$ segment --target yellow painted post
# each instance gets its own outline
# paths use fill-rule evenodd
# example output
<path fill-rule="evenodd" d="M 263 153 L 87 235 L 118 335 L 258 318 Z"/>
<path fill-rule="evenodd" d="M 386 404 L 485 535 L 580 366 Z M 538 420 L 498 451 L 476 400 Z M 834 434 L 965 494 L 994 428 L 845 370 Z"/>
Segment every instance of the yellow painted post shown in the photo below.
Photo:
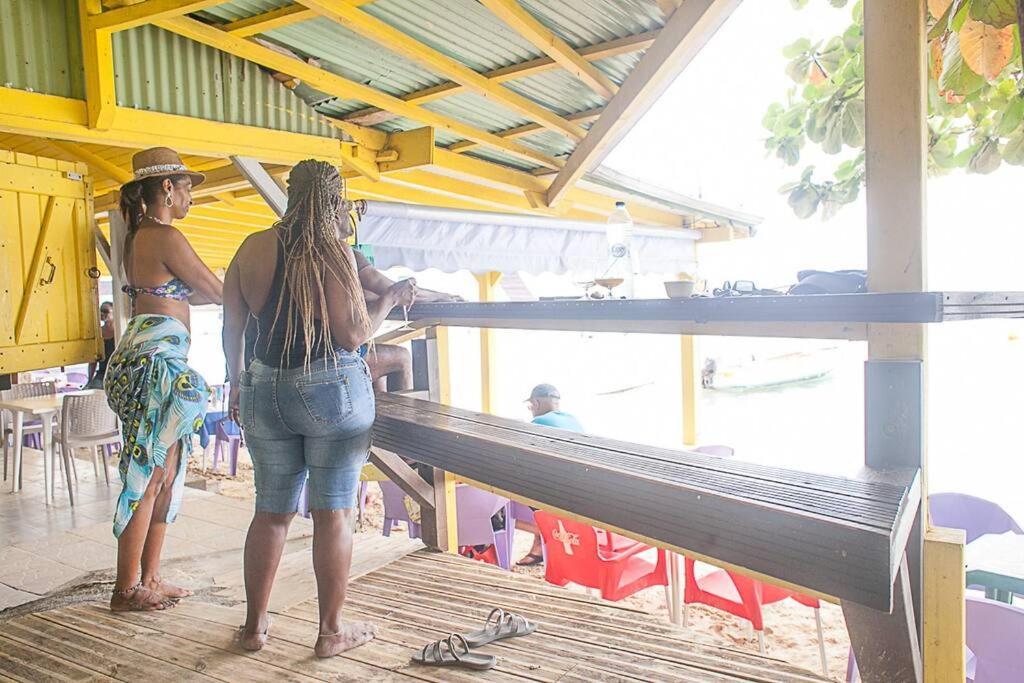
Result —
<path fill-rule="evenodd" d="M 110 30 L 93 28 L 89 22 L 90 16 L 100 14 L 102 10 L 101 0 L 79 0 L 79 11 L 88 116 L 88 128 L 107 130 L 112 127 L 116 110 L 116 100 L 112 43 L 112 35 Z"/>
<path fill-rule="evenodd" d="M 935 527 L 926 532 L 924 544 L 923 611 L 923 650 L 925 683 L 948 683 L 964 681 L 965 677 L 964 643 L 965 639 L 965 534 L 964 530 Z"/>
<path fill-rule="evenodd" d="M 493 387 L 493 382 L 496 375 L 495 352 L 495 342 L 492 330 L 482 327 L 479 331 L 480 339 L 481 407 L 481 413 L 492 413 Z M 501 272 L 489 272 L 481 275 L 476 275 L 479 291 L 479 301 L 484 302 L 494 301 L 495 288 L 500 280 Z"/>
<path fill-rule="evenodd" d="M 684 335 L 680 337 L 681 347 L 681 359 L 682 371 L 681 375 L 682 393 L 682 437 L 684 446 L 697 446 L 697 403 L 700 391 L 700 369 L 698 365 L 695 348 L 696 341 L 692 335 Z"/>

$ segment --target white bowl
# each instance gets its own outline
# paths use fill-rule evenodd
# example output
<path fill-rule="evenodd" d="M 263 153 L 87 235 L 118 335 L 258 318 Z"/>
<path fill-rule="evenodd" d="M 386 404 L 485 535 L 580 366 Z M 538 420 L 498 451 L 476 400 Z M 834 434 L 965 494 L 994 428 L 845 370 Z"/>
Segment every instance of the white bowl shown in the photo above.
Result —
<path fill-rule="evenodd" d="M 695 282 L 691 281 L 680 281 L 668 281 L 664 282 L 666 292 L 669 297 L 675 299 L 688 298 L 693 295 Z"/>

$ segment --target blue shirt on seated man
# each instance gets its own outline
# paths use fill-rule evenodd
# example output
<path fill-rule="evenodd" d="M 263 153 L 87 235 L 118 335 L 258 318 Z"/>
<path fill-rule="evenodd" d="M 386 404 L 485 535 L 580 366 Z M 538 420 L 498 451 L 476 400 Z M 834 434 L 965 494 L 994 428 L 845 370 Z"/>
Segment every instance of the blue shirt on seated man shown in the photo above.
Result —
<path fill-rule="evenodd" d="M 582 433 L 584 429 L 576 417 L 560 410 L 560 392 L 552 384 L 539 384 L 533 388 L 527 401 L 530 412 L 533 416 L 532 423 L 565 430 Z M 522 566 L 531 566 L 543 564 L 542 539 L 535 524 L 530 521 L 522 520 L 516 520 L 516 527 L 534 534 L 533 546 L 528 554 L 516 564 Z"/>

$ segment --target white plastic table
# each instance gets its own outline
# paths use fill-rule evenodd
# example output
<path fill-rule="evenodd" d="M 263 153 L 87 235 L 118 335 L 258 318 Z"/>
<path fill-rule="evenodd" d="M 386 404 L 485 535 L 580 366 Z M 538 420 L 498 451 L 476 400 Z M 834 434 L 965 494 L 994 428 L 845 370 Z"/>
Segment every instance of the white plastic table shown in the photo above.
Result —
<path fill-rule="evenodd" d="M 13 412 L 14 461 L 11 492 L 18 492 L 21 487 L 21 477 L 23 446 L 23 428 L 25 416 L 38 417 L 42 423 L 43 464 L 44 472 L 45 501 L 48 506 L 53 504 L 52 460 L 54 456 L 53 427 L 56 414 L 61 410 L 64 394 L 50 396 L 16 399 L 0 400 L 0 408 Z"/>

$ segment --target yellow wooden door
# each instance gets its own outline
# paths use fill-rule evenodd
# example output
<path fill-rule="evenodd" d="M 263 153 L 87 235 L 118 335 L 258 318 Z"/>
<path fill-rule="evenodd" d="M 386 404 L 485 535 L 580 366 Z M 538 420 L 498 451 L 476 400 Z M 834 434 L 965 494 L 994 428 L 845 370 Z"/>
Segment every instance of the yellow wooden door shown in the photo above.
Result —
<path fill-rule="evenodd" d="M 102 342 L 98 330 L 98 275 L 92 223 L 91 183 L 85 165 L 0 150 L 0 374 L 47 368 L 96 360 L 102 353 Z"/>

